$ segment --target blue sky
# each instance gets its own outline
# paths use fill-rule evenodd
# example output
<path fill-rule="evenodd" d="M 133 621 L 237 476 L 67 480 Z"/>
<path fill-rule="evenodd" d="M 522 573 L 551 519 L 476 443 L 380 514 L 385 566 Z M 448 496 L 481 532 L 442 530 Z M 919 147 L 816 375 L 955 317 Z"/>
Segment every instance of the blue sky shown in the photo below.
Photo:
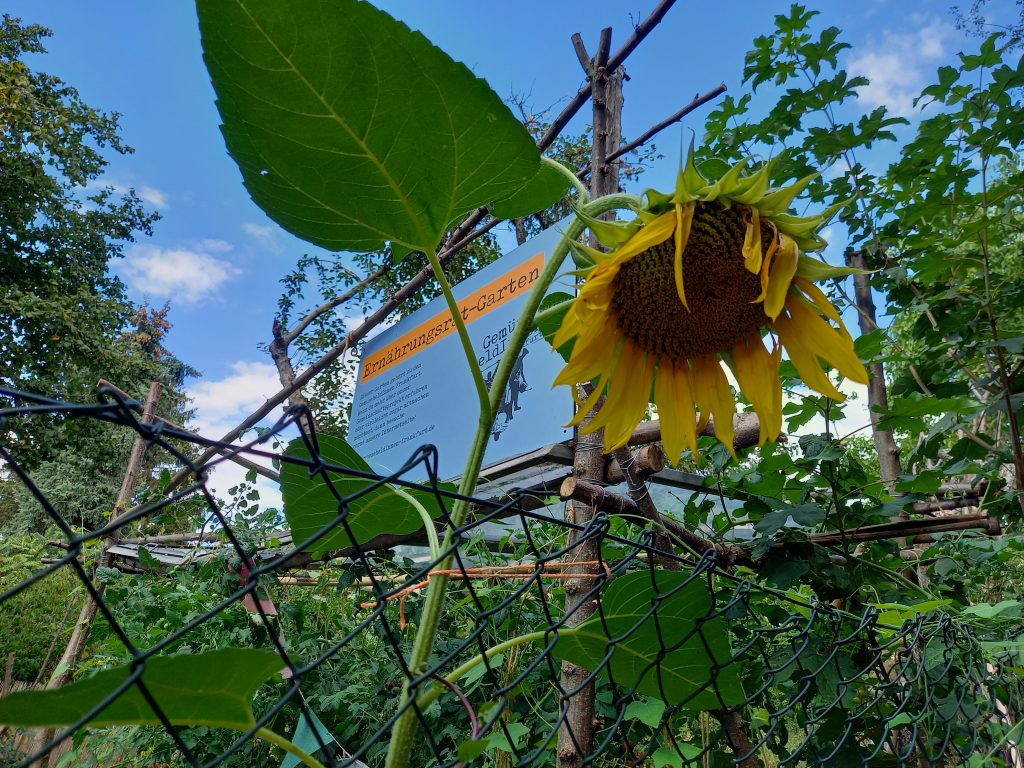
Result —
<path fill-rule="evenodd" d="M 7 0 L 4 11 L 55 30 L 46 54 L 32 64 L 73 84 L 92 107 L 121 113 L 122 136 L 137 152 L 113 157 L 103 182 L 120 188 L 133 187 L 161 217 L 153 236 L 128 248 L 126 258 L 114 267 L 137 300 L 172 303 L 170 349 L 201 371 L 204 377 L 191 385 L 204 432 L 215 433 L 229 427 L 279 387 L 272 364 L 257 346 L 268 341 L 281 278 L 310 247 L 280 230 L 251 202 L 221 139 L 212 89 L 202 60 L 194 8 L 188 1 L 108 0 L 100 4 L 71 0 Z M 500 95 L 526 94 L 537 109 L 560 107 L 580 86 L 583 76 L 568 38 L 578 30 L 592 51 L 601 27 L 613 26 L 613 51 L 654 5 L 654 0 L 625 3 L 603 0 L 520 1 L 482 4 L 463 0 L 383 0 L 377 4 L 420 31 L 487 80 Z M 773 15 L 788 12 L 789 2 L 739 0 L 731 3 L 679 2 L 628 62 L 623 123 L 626 136 L 635 136 L 694 97 L 723 81 L 738 97 L 744 56 L 755 36 L 771 31 Z M 867 110 L 884 103 L 895 113 L 910 114 L 911 100 L 939 66 L 953 60 L 957 51 L 977 45 L 955 30 L 948 0 L 866 0 L 820 4 L 822 25 L 838 25 L 854 49 L 845 52 L 840 64 L 873 80 L 853 108 Z M 706 108 L 656 141 L 666 160 L 643 178 L 644 185 L 668 186 L 673 180 L 681 144 L 700 131 Z M 990 9 L 997 19 L 1016 12 L 1010 0 L 994 0 Z"/>

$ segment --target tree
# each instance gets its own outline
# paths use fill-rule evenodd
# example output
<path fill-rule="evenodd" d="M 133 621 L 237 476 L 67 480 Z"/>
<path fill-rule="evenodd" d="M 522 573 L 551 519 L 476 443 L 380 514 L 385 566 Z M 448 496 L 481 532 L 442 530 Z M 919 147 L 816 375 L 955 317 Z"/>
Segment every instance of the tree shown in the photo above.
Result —
<path fill-rule="evenodd" d="M 195 372 L 161 346 L 169 325 L 167 308 L 136 307 L 127 297 L 123 283 L 109 272 L 110 265 L 139 234 L 149 235 L 157 214 L 147 212 L 133 190 L 119 196 L 109 187 L 90 192 L 107 165 L 102 149 L 124 154 L 132 151 L 118 136 L 118 115 L 99 112 L 83 102 L 76 90 L 54 76 L 32 70 L 21 58 L 43 52 L 48 29 L 4 15 L 0 27 L 0 271 L 0 385 L 71 400 L 90 399 L 99 378 L 105 378 L 141 400 L 151 380 L 160 380 L 168 387 L 161 413 L 179 420 L 186 416 L 182 382 Z M 87 525 L 98 522 L 101 508 L 113 503 L 129 443 L 104 426 L 61 419 L 34 419 L 31 424 L 12 425 L 16 439 L 16 458 L 27 468 L 38 470 L 41 482 L 66 489 L 75 502 L 72 516 Z M 0 491 L 0 512 L 5 519 L 19 518 L 21 528 L 38 525 L 35 504 Z"/>

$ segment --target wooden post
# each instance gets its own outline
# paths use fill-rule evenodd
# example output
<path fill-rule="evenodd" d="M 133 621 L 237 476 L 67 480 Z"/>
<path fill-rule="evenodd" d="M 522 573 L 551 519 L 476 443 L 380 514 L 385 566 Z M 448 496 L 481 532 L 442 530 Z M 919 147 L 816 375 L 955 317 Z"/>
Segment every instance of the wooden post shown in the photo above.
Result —
<path fill-rule="evenodd" d="M 612 31 L 606 27 L 601 33 L 597 55 L 591 60 L 579 34 L 573 36 L 574 47 L 592 86 L 593 122 L 593 142 L 590 190 L 593 199 L 618 191 L 618 163 L 608 163 L 606 159 L 621 143 L 621 123 L 623 70 L 618 68 L 611 72 L 606 71 Z M 562 666 L 561 688 L 570 695 L 561 703 L 565 710 L 565 719 L 560 727 L 557 748 L 557 768 L 579 768 L 594 751 L 595 717 L 595 692 L 593 684 L 583 685 L 591 671 L 565 661 Z M 582 436 L 578 426 L 574 433 L 573 477 L 598 484 L 604 480 L 603 430 Z M 594 584 L 593 576 L 600 573 L 599 566 L 582 566 L 573 570 L 582 577 L 566 582 L 565 608 L 570 626 L 577 625 L 594 613 L 596 603 L 586 595 Z M 574 501 L 567 506 L 569 522 L 584 526 L 594 517 L 595 507 Z M 591 539 L 572 549 L 569 556 L 576 561 L 599 560 L 601 542 Z M 580 537 L 574 531 L 570 536 L 570 545 Z"/>
<path fill-rule="evenodd" d="M 896 480 L 902 472 L 900 458 L 900 450 L 895 441 L 892 430 L 887 428 L 880 429 L 878 425 L 882 416 L 875 409 L 888 410 L 887 390 L 885 381 L 883 363 L 874 361 L 867 366 L 870 376 L 868 387 L 868 400 L 873 439 L 880 464 L 882 478 L 892 493 Z M 854 274 L 855 297 L 861 334 L 867 334 L 877 329 L 876 311 L 872 296 L 869 276 L 865 274 Z M 863 270 L 867 270 L 867 262 L 863 251 L 848 250 L 845 258 L 851 267 Z"/>
<path fill-rule="evenodd" d="M 46 689 L 58 688 L 70 681 L 75 667 L 81 657 L 98 610 L 98 605 L 93 599 L 87 599 L 79 614 L 75 627 L 59 662 L 45 685 Z M 142 435 L 137 435 L 133 444 L 126 469 L 110 520 L 115 520 L 131 507 L 131 500 L 141 472 L 143 460 L 148 444 Z M 156 407 L 163 390 L 163 383 L 153 381 L 150 385 L 142 416 L 142 423 L 150 424 L 154 423 Z M 109 550 L 120 536 L 115 529 L 104 539 L 103 548 L 97 567 L 108 567 L 111 561 Z M 55 729 L 44 729 L 33 743 L 32 752 L 40 751 L 53 737 Z M 94 582 L 97 593 L 102 596 L 105 586 L 102 582 Z M 52 763 L 40 761 L 40 765 Z"/>

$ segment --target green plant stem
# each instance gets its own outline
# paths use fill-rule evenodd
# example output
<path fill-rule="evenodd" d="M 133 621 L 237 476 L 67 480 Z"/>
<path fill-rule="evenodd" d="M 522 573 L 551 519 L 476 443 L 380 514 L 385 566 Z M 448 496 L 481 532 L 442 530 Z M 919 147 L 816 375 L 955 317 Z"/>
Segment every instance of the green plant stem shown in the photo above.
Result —
<path fill-rule="evenodd" d="M 444 677 L 449 683 L 455 683 L 484 661 L 511 648 L 547 638 L 549 633 L 546 629 L 515 637 L 487 649 L 460 666 Z M 417 707 L 423 710 L 449 689 L 439 684 L 418 697 L 416 703 Z M 572 629 L 559 629 L 560 637 L 571 633 Z"/>
<path fill-rule="evenodd" d="M 541 163 L 548 166 L 556 170 L 566 177 L 577 191 L 578 195 L 578 205 L 585 205 L 589 203 L 590 199 L 590 194 L 588 189 L 572 171 L 561 163 L 545 156 L 541 156 Z"/>
<path fill-rule="evenodd" d="M 262 726 L 255 732 L 255 736 L 283 749 L 293 755 L 310 768 L 326 768 L 321 762 L 301 749 L 288 739 Z"/>
<path fill-rule="evenodd" d="M 430 250 L 427 256 L 450 311 L 472 375 L 480 403 L 480 422 L 486 421 L 490 424 L 493 412 L 488 395 L 487 387 L 481 370 L 462 314 L 436 253 Z"/>
<path fill-rule="evenodd" d="M 930 599 L 935 599 L 937 596 L 921 587 L 895 571 L 878 564 L 874 563 L 869 560 L 851 554 L 843 553 L 845 557 L 859 564 L 882 573 L 912 590 Z"/>
<path fill-rule="evenodd" d="M 440 545 L 436 530 L 434 526 L 434 521 L 430 516 L 425 507 L 411 494 L 399 486 L 395 486 L 394 490 L 407 501 L 416 510 L 424 524 L 431 556 L 431 560 L 437 560 L 441 555 Z"/>
<path fill-rule="evenodd" d="M 517 359 L 533 327 L 533 321 L 544 295 L 556 276 L 569 250 L 569 243 L 580 236 L 585 226 L 579 219 L 575 219 L 554 249 L 531 292 L 497 368 L 486 405 L 481 410 L 481 417 L 459 488 L 460 495 L 469 496 L 475 489 L 494 418 Z M 441 575 L 432 580 L 426 592 L 424 605 L 409 664 L 411 675 L 425 674 L 439 624 L 449 579 L 447 575 Z M 415 712 L 409 706 L 395 722 L 384 768 L 407 768 L 418 723 Z M 638 199 L 635 195 L 617 194 L 603 197 L 583 207 L 584 213 L 593 216 L 638 204 Z M 469 509 L 468 502 L 457 500 L 453 505 L 451 516 L 453 527 L 446 531 L 441 551 L 450 551 L 454 529 L 461 526 Z M 406 707 L 412 699 L 413 691 L 408 680 L 403 688 L 399 708 Z M 438 566 L 438 570 L 449 570 L 453 557 L 450 553 Z M 470 351 L 471 364 L 480 371 Z"/>

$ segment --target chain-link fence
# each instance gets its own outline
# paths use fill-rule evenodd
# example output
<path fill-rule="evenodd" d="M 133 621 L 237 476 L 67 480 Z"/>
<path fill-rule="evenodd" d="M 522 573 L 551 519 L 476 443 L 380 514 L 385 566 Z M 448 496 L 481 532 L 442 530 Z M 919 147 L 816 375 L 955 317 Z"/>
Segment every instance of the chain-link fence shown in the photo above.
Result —
<path fill-rule="evenodd" d="M 98 610 L 97 635 L 107 656 L 116 645 L 125 661 L 122 676 L 64 703 L 73 709 L 60 730 L 8 731 L 2 737 L 24 749 L 12 764 L 28 765 L 73 738 L 68 760 L 82 760 L 115 730 L 90 730 L 98 723 L 135 722 L 132 738 L 159 745 L 136 763 L 121 753 L 122 765 L 278 765 L 283 753 L 252 747 L 272 730 L 302 742 L 327 766 L 383 765 L 392 725 L 409 709 L 420 722 L 410 765 L 554 766 L 1021 765 L 1016 743 L 1021 690 L 1014 645 L 986 636 L 942 610 L 891 623 L 874 608 L 855 613 L 793 593 L 766 588 L 723 567 L 710 551 L 699 558 L 657 550 L 652 532 L 600 512 L 584 527 L 551 515 L 517 492 L 500 499 L 471 499 L 473 514 L 438 557 L 401 556 L 361 541 L 349 515 L 356 498 L 389 484 L 435 498 L 443 524 L 457 495 L 438 482 L 435 449 L 423 446 L 395 473 L 382 477 L 322 460 L 316 433 L 304 435 L 308 457 L 284 456 L 270 446 L 303 415 L 294 411 L 244 446 L 220 444 L 167 425 L 141 421 L 138 404 L 106 391 L 95 404 L 70 404 L 16 392 L 0 392 L 14 404 L 0 412 L 0 447 L 5 482 L 27 488 L 62 534 L 58 556 L 0 594 L 0 606 L 47 579 L 71 572 Z M 142 436 L 158 466 L 188 469 L 189 481 L 151 496 L 94 530 L 76 530 L 19 463 L 19 425 L 26 419 L 96 419 Z M 225 596 L 153 642 L 123 604 L 111 602 L 101 568 L 118 564 L 97 552 L 120 536 L 167 519 L 183 504 L 199 505 L 216 542 L 196 536 L 193 555 L 169 572 L 146 558 L 149 571 L 131 578 L 169 581 L 214 560 L 236 580 Z M 255 543 L 207 487 L 207 471 L 234 456 L 298 465 L 336 496 L 337 516 L 306 541 Z M 188 719 L 162 679 L 161 659 L 218 659 L 212 644 L 270 648 L 281 658 L 267 681 L 237 681 L 237 695 L 252 695 L 252 723 L 230 731 Z M 440 634 L 428 669 L 407 666 L 427 582 L 450 579 Z M 313 641 L 302 633 L 303 618 L 272 601 L 287 581 L 302 582 L 333 606 Z M 219 638 L 207 630 L 245 604 L 253 629 Z M 354 544 L 345 552 L 320 552 L 319 543 L 340 527 Z M 516 522 L 516 531 L 496 542 L 479 534 L 488 521 Z M 160 612 L 181 596 L 177 589 L 149 591 Z M 368 480 L 356 494 L 342 495 L 338 481 L 349 476 Z M 106 715 L 128 700 L 138 717 Z M 221 453 L 201 466 L 193 457 L 212 446 Z M 583 547 L 598 552 L 596 560 L 577 556 Z M 426 473 L 426 483 L 405 480 Z"/>

